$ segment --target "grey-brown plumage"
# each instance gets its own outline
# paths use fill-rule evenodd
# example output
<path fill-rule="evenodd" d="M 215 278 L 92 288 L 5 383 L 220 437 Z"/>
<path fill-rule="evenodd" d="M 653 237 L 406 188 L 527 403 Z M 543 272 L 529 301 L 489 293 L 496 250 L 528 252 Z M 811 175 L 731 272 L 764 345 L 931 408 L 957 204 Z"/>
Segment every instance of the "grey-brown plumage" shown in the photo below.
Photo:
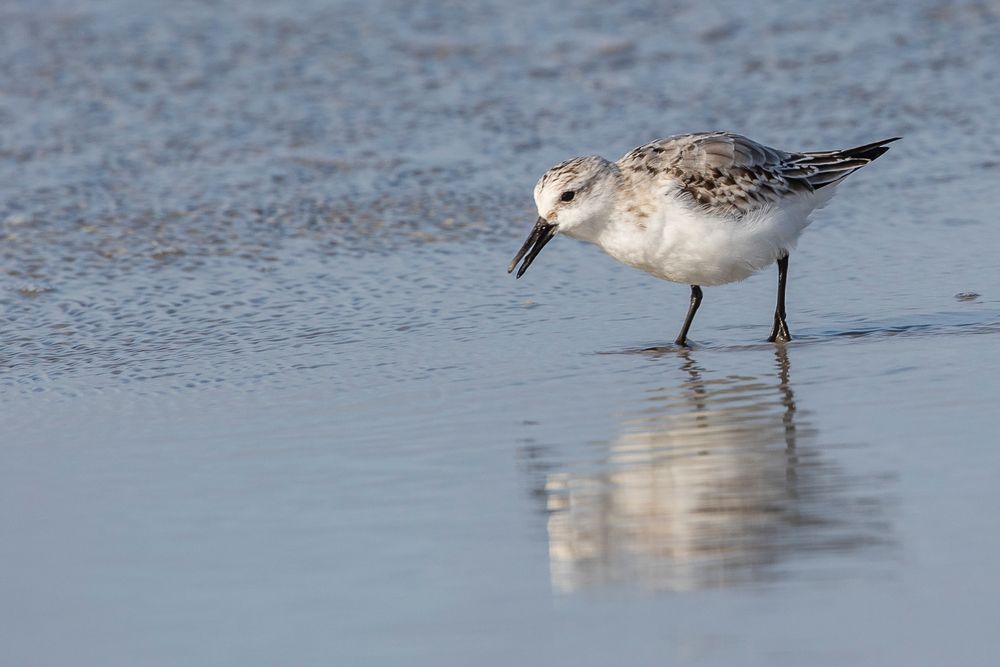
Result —
<path fill-rule="evenodd" d="M 660 176 L 672 180 L 699 207 L 713 214 L 740 217 L 751 210 L 776 203 L 790 194 L 811 192 L 838 182 L 883 154 L 888 148 L 884 145 L 899 139 L 896 137 L 849 149 L 820 152 L 786 152 L 763 145 L 737 134 L 726 132 L 710 132 L 669 137 L 638 147 L 619 160 L 618 167 L 625 173 L 640 177 Z"/>
<path fill-rule="evenodd" d="M 548 170 L 542 177 L 536 186 L 536 190 L 547 186 L 562 187 L 570 184 L 574 184 L 576 191 L 582 193 L 587 191 L 593 182 L 593 178 L 580 182 L 579 178 L 583 174 L 597 174 L 600 166 L 611 164 L 606 160 L 598 156 L 584 156 L 572 158 L 561 163 Z"/>
<path fill-rule="evenodd" d="M 543 248 L 557 234 L 593 243 L 617 260 L 662 279 L 691 285 L 691 298 L 687 314 L 675 344 L 685 346 L 690 326 L 703 298 L 702 286 L 719 285 L 740 281 L 772 263 L 778 266 L 778 290 L 770 342 L 792 340 L 786 321 L 785 295 L 790 254 L 814 211 L 829 202 L 836 184 L 883 154 L 897 137 L 853 148 L 819 152 L 786 152 L 766 146 L 729 131 L 673 136 L 638 147 L 613 163 L 600 156 L 575 157 L 548 170 L 535 185 L 534 196 L 538 217 L 530 234 L 508 266 L 508 271 L 521 277 Z"/>

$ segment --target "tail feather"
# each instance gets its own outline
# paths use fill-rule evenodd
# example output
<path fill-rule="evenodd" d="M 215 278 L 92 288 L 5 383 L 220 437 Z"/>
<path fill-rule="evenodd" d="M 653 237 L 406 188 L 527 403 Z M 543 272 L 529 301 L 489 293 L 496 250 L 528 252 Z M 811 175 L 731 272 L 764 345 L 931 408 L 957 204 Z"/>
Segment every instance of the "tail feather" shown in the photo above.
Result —
<path fill-rule="evenodd" d="M 902 137 L 894 137 L 852 148 L 823 152 L 806 152 L 794 156 L 792 163 L 797 167 L 808 169 L 810 173 L 805 178 L 814 189 L 818 189 L 828 185 L 837 183 L 858 169 L 868 164 L 889 150 L 888 144 L 898 140 Z"/>

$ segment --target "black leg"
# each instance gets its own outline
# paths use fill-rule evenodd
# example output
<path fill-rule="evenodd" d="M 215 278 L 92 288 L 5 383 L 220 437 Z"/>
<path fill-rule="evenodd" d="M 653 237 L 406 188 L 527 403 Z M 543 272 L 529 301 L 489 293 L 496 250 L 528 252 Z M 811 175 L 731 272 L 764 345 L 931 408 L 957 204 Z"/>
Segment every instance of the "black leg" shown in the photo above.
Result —
<path fill-rule="evenodd" d="M 786 322 L 785 295 L 787 279 L 788 261 L 788 255 L 777 260 L 778 272 L 778 287 L 777 300 L 772 331 L 768 339 L 769 342 L 784 341 L 790 341 L 791 337 Z"/>
<path fill-rule="evenodd" d="M 676 346 L 687 347 L 687 335 L 695 314 L 699 307 L 702 299 L 702 289 L 697 285 L 691 285 L 691 295 L 689 308 L 682 328 L 675 342 Z"/>

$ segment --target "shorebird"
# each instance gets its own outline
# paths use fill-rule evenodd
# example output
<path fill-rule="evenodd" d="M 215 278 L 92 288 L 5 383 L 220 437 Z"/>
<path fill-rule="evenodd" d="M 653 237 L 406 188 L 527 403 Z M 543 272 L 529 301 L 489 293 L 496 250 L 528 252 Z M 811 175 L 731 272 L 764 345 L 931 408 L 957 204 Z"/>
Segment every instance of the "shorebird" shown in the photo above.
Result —
<path fill-rule="evenodd" d="M 777 300 L 769 342 L 792 340 L 786 321 L 785 298 L 789 255 L 814 210 L 826 205 L 840 181 L 885 153 L 895 137 L 852 148 L 818 152 L 788 152 L 768 147 L 738 134 L 723 131 L 672 136 L 640 146 L 613 163 L 600 156 L 576 157 L 554 166 L 540 178 L 533 191 L 539 218 L 507 269 L 511 273 L 524 258 L 515 276 L 520 278 L 546 244 L 558 233 L 595 244 L 616 260 L 665 280 L 691 285 L 691 296 L 687 314 L 675 344 L 686 347 L 689 329 L 702 300 L 702 287 L 737 282 L 776 262 L 778 267 Z"/>

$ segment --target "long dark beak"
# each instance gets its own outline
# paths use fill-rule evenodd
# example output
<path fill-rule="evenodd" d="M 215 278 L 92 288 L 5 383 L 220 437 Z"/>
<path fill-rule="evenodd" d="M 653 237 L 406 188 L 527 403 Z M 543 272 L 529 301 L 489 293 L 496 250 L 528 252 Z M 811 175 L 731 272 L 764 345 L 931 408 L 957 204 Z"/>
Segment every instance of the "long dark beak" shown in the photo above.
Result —
<path fill-rule="evenodd" d="M 513 272 L 519 261 L 525 256 L 524 260 L 516 274 L 516 278 L 520 278 L 543 248 L 556 234 L 556 225 L 548 223 L 544 218 L 539 217 L 527 239 L 508 266 L 508 273 Z"/>

